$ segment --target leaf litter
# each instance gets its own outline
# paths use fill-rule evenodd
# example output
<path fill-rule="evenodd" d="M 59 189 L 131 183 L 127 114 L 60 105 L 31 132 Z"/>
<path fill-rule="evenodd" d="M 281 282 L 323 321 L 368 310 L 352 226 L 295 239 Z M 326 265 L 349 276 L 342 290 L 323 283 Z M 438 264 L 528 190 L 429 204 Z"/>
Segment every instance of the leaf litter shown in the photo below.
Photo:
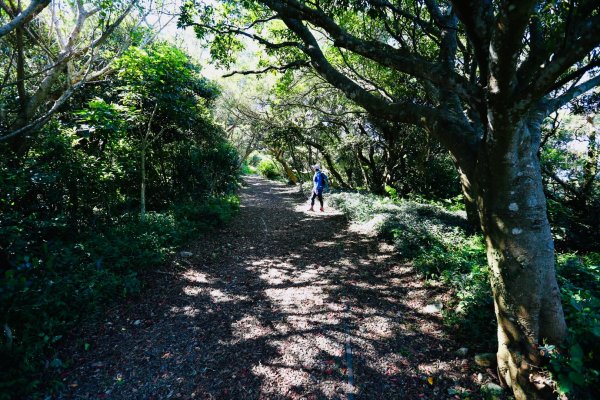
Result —
<path fill-rule="evenodd" d="M 457 342 L 443 325 L 440 313 L 422 313 L 429 304 L 443 304 L 447 296 L 441 288 L 426 287 L 410 267 L 395 260 L 392 247 L 379 242 L 378 237 L 350 228 L 343 214 L 330 210 L 324 213 L 308 213 L 295 188 L 249 176 L 241 192 L 241 212 L 231 224 L 193 243 L 160 270 L 143 272 L 145 288 L 141 296 L 107 312 L 101 321 L 90 321 L 73 332 L 60 352 L 61 359 L 69 360 L 58 378 L 64 383 L 63 391 L 51 397 L 61 399 L 161 399 L 165 398 L 210 399 L 345 399 L 350 392 L 358 399 L 418 399 L 479 398 L 478 371 L 488 383 L 494 379 L 484 370 L 480 370 L 464 355 L 456 355 L 456 350 L 470 344 Z M 345 353 L 346 331 L 351 337 L 354 386 L 349 386 Z"/>

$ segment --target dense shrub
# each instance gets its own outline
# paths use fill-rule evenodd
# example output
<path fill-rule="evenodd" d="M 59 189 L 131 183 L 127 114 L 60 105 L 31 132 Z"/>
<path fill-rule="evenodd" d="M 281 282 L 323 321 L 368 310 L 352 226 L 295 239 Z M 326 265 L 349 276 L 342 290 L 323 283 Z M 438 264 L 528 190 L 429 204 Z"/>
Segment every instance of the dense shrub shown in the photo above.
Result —
<path fill-rule="evenodd" d="M 280 173 L 275 162 L 268 158 L 263 158 L 265 159 L 261 160 L 257 167 L 260 174 L 269 179 L 275 179 L 281 177 Z"/>
<path fill-rule="evenodd" d="M 553 348 L 546 349 L 551 358 L 550 369 L 557 382 L 560 393 L 579 399 L 596 399 L 600 394 L 600 253 L 590 253 L 584 256 L 579 256 L 575 254 L 562 254 L 557 257 L 558 275 L 559 283 L 563 300 L 563 306 L 570 334 L 567 351 L 559 351 Z"/>
<path fill-rule="evenodd" d="M 179 202 L 187 202 L 196 200 L 198 195 L 209 194 L 215 196 L 225 195 L 234 192 L 238 185 L 240 173 L 238 155 L 233 146 L 220 138 L 214 137 L 209 144 L 201 146 L 197 143 L 185 141 L 177 143 L 171 146 L 172 150 L 167 152 L 163 160 L 159 160 L 161 165 L 172 164 L 174 182 L 170 185 L 165 185 L 158 174 L 154 175 L 153 184 L 156 189 L 155 193 L 161 195 L 167 204 L 174 199 Z"/>

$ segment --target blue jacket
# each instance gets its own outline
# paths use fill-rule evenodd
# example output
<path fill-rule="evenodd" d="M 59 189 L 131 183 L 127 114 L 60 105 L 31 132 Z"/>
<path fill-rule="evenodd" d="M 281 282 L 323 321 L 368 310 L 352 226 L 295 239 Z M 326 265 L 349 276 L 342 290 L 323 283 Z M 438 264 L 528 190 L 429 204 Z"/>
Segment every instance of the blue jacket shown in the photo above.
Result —
<path fill-rule="evenodd" d="M 318 192 L 322 192 L 325 186 L 326 179 L 327 179 L 325 175 L 319 170 L 317 170 L 313 178 L 314 186 L 314 190 Z"/>

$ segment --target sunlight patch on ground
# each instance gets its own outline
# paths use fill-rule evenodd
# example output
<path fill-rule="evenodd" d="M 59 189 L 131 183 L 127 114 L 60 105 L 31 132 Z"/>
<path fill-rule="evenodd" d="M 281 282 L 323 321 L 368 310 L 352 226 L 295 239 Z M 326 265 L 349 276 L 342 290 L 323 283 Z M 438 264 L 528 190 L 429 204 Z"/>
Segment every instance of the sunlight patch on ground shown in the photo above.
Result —
<path fill-rule="evenodd" d="M 397 353 L 388 353 L 383 355 L 382 355 L 377 359 L 370 359 L 366 361 L 369 367 L 373 369 L 382 375 L 393 375 L 397 374 L 401 370 L 406 371 L 407 366 L 416 373 L 417 371 L 411 365 L 410 361 L 405 357 Z"/>
<path fill-rule="evenodd" d="M 260 278 L 264 280 L 268 283 L 272 285 L 280 285 L 289 280 L 289 276 L 283 269 L 277 268 L 272 267 L 260 273 Z M 286 265 L 289 266 L 289 264 Z"/>
<path fill-rule="evenodd" d="M 341 345 L 339 340 L 321 334 L 313 333 L 311 334 L 293 335 L 286 340 L 273 340 L 268 343 L 278 349 L 281 355 L 280 359 L 283 364 L 300 366 L 306 368 L 324 369 L 326 366 L 326 361 L 334 357 L 339 357 L 343 354 Z"/>
<path fill-rule="evenodd" d="M 171 312 L 173 313 L 187 315 L 185 316 L 193 317 L 197 316 L 200 312 L 200 310 L 196 308 L 189 306 L 179 307 L 175 306 L 171 308 Z"/>
<path fill-rule="evenodd" d="M 193 269 L 188 270 L 182 274 L 184 278 L 188 280 L 189 281 L 196 283 L 211 283 L 215 280 L 209 279 L 207 274 L 201 272 Z"/>
<path fill-rule="evenodd" d="M 430 376 L 435 375 L 443 371 L 448 371 L 452 369 L 450 363 L 441 361 L 437 361 L 432 363 L 422 363 L 417 366 L 418 371 L 423 374 Z"/>
<path fill-rule="evenodd" d="M 389 243 L 383 242 L 379 242 L 378 244 L 378 248 L 379 252 L 384 253 L 392 253 L 396 250 L 395 249 L 394 245 Z"/>
<path fill-rule="evenodd" d="M 310 374 L 295 367 L 279 366 L 273 366 L 260 364 L 252 367 L 252 372 L 262 380 L 261 385 L 261 397 L 268 398 L 272 396 L 282 397 L 297 391 L 302 391 L 303 386 L 308 386 L 309 382 Z"/>
<path fill-rule="evenodd" d="M 265 260 L 253 261 L 251 270 L 258 272 L 260 278 L 271 285 L 280 285 L 291 278 L 293 278 L 293 272 L 295 269 L 293 265 L 285 261 L 277 261 L 269 259 L 263 259 Z"/>
<path fill-rule="evenodd" d="M 187 286 L 182 289 L 184 293 L 189 296 L 195 296 L 204 295 L 209 296 L 214 303 L 219 303 L 237 301 L 243 301 L 248 299 L 248 296 L 231 295 L 225 293 L 219 289 L 207 288 L 205 287 Z"/>
<path fill-rule="evenodd" d="M 337 244 L 333 241 L 322 241 L 314 244 L 315 247 L 323 248 L 332 247 L 333 247 Z"/>
<path fill-rule="evenodd" d="M 308 200 L 304 203 L 299 204 L 294 207 L 294 211 L 297 212 L 302 213 L 316 217 L 322 216 L 327 217 L 334 216 L 343 215 L 341 212 L 334 208 L 328 206 L 327 201 L 325 201 L 324 207 L 325 211 L 323 212 L 319 211 L 320 206 L 317 199 L 314 208 L 315 211 L 307 211 L 310 207 L 310 202 Z"/>
<path fill-rule="evenodd" d="M 323 289 L 319 287 L 309 286 L 299 286 L 299 287 L 267 289 L 265 290 L 265 294 L 277 304 L 284 307 L 302 304 L 304 306 L 309 305 L 316 305 L 320 306 L 323 305 Z"/>
<path fill-rule="evenodd" d="M 390 319 L 379 315 L 374 315 L 376 316 L 367 317 L 362 320 L 361 325 L 369 328 L 362 330 L 361 328 L 361 333 L 363 337 L 372 340 L 378 340 L 393 337 L 398 329 L 398 324 Z"/>
<path fill-rule="evenodd" d="M 368 282 L 362 281 L 355 281 L 357 280 L 350 282 L 353 286 L 365 289 L 367 289 L 370 291 L 376 291 L 385 292 L 389 290 L 389 285 L 379 284 L 381 285 L 375 285 Z"/>
<path fill-rule="evenodd" d="M 271 259 L 265 259 L 252 262 L 252 266 L 250 269 L 256 271 L 261 279 L 267 283 L 275 286 L 284 284 L 284 283 L 293 281 L 295 284 L 308 283 L 325 285 L 329 282 L 326 280 L 317 281 L 320 275 L 325 272 L 325 268 L 312 264 L 306 265 L 301 267 L 293 265 L 295 255 L 291 255 L 284 259 L 275 260 Z"/>
<path fill-rule="evenodd" d="M 292 282 L 296 285 L 306 283 L 310 283 L 313 285 L 327 286 L 330 280 L 321 278 L 330 272 L 328 267 L 315 264 L 310 264 L 298 266 L 293 264 L 297 261 L 294 259 L 295 255 L 291 255 L 284 259 L 276 260 L 268 259 L 252 262 L 253 270 L 257 271 L 261 279 L 265 280 L 268 284 L 275 285 L 280 285 L 284 282 Z"/>
<path fill-rule="evenodd" d="M 183 288 L 183 291 L 186 295 L 191 296 L 197 296 L 206 292 L 208 290 L 205 288 L 198 287 L 192 286 L 187 286 Z"/>
<path fill-rule="evenodd" d="M 214 302 L 228 302 L 236 300 L 239 300 L 234 298 L 234 296 L 229 295 L 218 289 L 214 289 L 209 292 L 209 293 L 212 298 Z"/>
<path fill-rule="evenodd" d="M 400 287 L 403 283 L 403 282 L 400 278 L 394 277 L 392 277 L 388 279 L 389 285 L 393 287 Z"/>
<path fill-rule="evenodd" d="M 299 283 L 310 283 L 322 285 L 326 285 L 329 284 L 329 281 L 325 279 L 319 279 L 323 269 L 315 265 L 311 265 L 305 267 L 300 274 L 295 277 L 294 280 Z"/>
<path fill-rule="evenodd" d="M 383 297 L 381 298 L 387 301 L 392 304 L 400 303 L 400 301 L 397 297 L 391 296 L 386 296 L 388 297 Z"/>
<path fill-rule="evenodd" d="M 357 268 L 356 267 L 353 261 L 348 258 L 345 258 L 338 260 L 336 263 L 337 266 L 342 266 L 349 270 L 354 270 Z"/>
<path fill-rule="evenodd" d="M 363 317 L 367 316 L 368 317 L 384 315 L 388 314 L 388 317 L 392 318 L 397 316 L 396 312 L 397 310 L 382 311 L 381 309 L 373 307 L 362 307 L 358 306 L 352 308 L 352 312 L 357 315 Z"/>
<path fill-rule="evenodd" d="M 253 340 L 273 333 L 272 329 L 264 326 L 255 316 L 251 315 L 245 315 L 244 317 L 237 321 L 231 324 L 232 328 L 233 337 L 237 339 L 233 341 L 234 343 L 240 340 Z"/>
<path fill-rule="evenodd" d="M 360 223 L 358 222 L 353 222 L 349 227 L 349 232 L 355 233 L 369 237 L 373 237 L 377 235 L 378 230 L 389 217 L 385 214 L 378 214 L 368 221 Z"/>
<path fill-rule="evenodd" d="M 346 383 L 333 377 L 324 379 L 322 373 L 331 374 L 335 363 L 334 359 L 338 359 L 343 356 L 342 336 L 334 335 L 330 332 L 327 336 L 318 333 L 292 335 L 285 340 L 273 340 L 268 343 L 276 348 L 281 357 L 276 360 L 272 360 L 266 363 L 253 366 L 252 370 L 255 374 L 263 379 L 262 385 L 263 393 L 278 397 L 283 395 L 287 398 L 294 393 L 305 392 L 305 386 L 316 386 L 320 392 L 328 398 L 335 398 L 349 389 Z M 318 372 L 315 375 L 311 371 Z M 318 379 L 319 374 L 322 380 Z"/>

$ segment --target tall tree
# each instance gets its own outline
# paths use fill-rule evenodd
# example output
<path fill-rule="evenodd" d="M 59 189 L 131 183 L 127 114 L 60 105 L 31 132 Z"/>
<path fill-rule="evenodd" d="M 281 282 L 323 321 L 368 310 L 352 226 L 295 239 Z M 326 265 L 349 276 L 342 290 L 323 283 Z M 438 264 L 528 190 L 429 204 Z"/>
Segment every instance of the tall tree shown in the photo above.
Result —
<path fill-rule="evenodd" d="M 127 110 L 127 118 L 133 125 L 133 134 L 137 141 L 140 160 L 140 220 L 144 222 L 146 214 L 147 160 L 153 144 L 158 143 L 163 145 L 192 131 L 195 124 L 202 124 L 202 117 L 206 110 L 203 105 L 213 100 L 218 94 L 217 89 L 199 74 L 200 67 L 194 64 L 184 52 L 166 43 L 159 43 L 152 46 L 146 51 L 139 48 L 132 48 L 116 62 L 117 75 L 122 84 L 119 95 L 121 102 Z"/>
<path fill-rule="evenodd" d="M 372 114 L 386 120 L 417 125 L 439 140 L 452 153 L 460 172 L 465 196 L 478 212 L 485 237 L 498 327 L 498 367 L 500 379 L 511 388 L 518 399 L 544 397 L 544 379 L 538 374 L 541 361 L 537 346 L 544 342 L 561 343 L 567 334 L 555 273 L 554 246 L 549 224 L 538 156 L 541 122 L 551 113 L 581 94 L 599 85 L 600 3 L 596 0 L 555 1 L 423 0 L 404 1 L 374 0 L 309 1 L 297 0 L 256 0 L 235 2 L 223 2 L 223 6 L 185 4 L 181 24 L 194 25 L 198 36 L 213 39 L 213 53 L 226 61 L 231 55 L 229 44 L 240 45 L 233 37 L 240 35 L 254 39 L 283 62 L 276 69 L 296 67 L 306 62 L 326 80 Z M 329 45 L 369 60 L 384 69 L 396 72 L 417 82 L 422 90 L 421 95 L 390 98 L 342 72 L 331 60 L 326 51 Z"/>
<path fill-rule="evenodd" d="M 7 104 L 0 104 L 2 111 L 0 115 L 0 142 L 8 142 L 16 157 L 21 157 L 31 143 L 27 136 L 32 136 L 81 88 L 88 82 L 100 79 L 113 72 L 112 64 L 129 46 L 149 43 L 161 31 L 157 24 L 146 24 L 146 17 L 151 13 L 158 15 L 163 11 L 155 8 L 153 0 L 144 3 L 142 8 L 138 0 L 82 1 L 32 1 L 26 9 L 22 10 L 21 1 L 0 1 L 0 18 L 6 14 L 11 19 L 0 30 L 0 38 L 3 51 L 0 55 L 0 60 L 7 61 L 0 93 L 5 89 L 9 90 Z M 12 92 L 15 100 L 10 99 Z"/>

